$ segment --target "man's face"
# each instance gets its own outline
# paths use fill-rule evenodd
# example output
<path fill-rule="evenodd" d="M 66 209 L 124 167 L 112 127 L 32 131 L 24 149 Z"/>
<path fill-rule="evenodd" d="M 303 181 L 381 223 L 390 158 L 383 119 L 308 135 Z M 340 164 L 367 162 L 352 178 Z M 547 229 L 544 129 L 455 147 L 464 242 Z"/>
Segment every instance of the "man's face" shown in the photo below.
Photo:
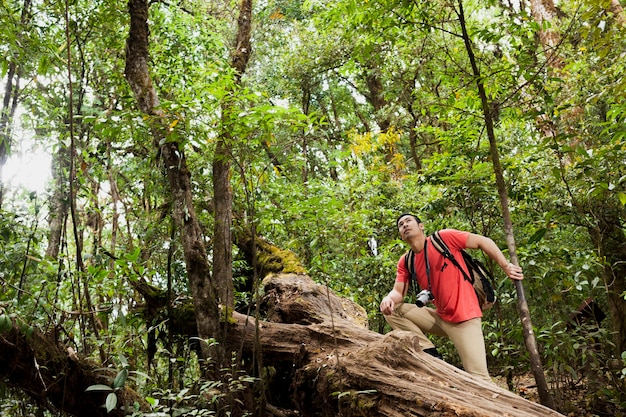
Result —
<path fill-rule="evenodd" d="M 417 221 L 413 216 L 408 215 L 400 218 L 398 222 L 398 229 L 402 240 L 407 240 L 407 238 L 415 234 L 420 232 L 420 225 Z"/>

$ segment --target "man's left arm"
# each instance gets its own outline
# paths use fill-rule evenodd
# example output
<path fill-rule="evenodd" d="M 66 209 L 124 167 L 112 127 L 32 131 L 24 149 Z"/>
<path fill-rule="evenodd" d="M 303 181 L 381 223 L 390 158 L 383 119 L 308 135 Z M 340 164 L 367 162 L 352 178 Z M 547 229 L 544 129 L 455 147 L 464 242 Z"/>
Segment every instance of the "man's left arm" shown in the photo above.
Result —
<path fill-rule="evenodd" d="M 523 280 L 523 275 L 522 268 L 508 261 L 502 252 L 492 239 L 478 234 L 469 233 L 466 243 L 466 247 L 470 249 L 480 249 L 492 259 L 501 267 L 508 277 L 514 280 Z"/>

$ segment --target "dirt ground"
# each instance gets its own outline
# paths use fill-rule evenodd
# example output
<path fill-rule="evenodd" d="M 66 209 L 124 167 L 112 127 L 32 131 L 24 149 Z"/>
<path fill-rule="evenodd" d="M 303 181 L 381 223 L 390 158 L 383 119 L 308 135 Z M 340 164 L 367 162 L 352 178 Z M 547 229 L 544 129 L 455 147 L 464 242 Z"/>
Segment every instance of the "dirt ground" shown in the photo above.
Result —
<path fill-rule="evenodd" d="M 513 388 L 512 392 L 517 394 L 528 400 L 539 403 L 539 398 L 537 390 L 534 379 L 532 375 L 528 374 L 528 375 L 513 377 Z M 505 377 L 501 376 L 495 376 L 493 378 L 497 385 L 505 389 L 510 390 Z"/>
<path fill-rule="evenodd" d="M 557 410 L 567 417 L 626 417 L 626 410 L 620 409 L 607 401 L 603 401 L 597 398 L 591 398 L 583 383 L 579 388 L 558 393 L 562 396 L 561 401 L 561 405 L 565 410 Z M 501 387 L 511 391 L 524 398 L 537 403 L 540 403 L 539 397 L 534 378 L 531 373 L 526 375 L 516 376 L 512 378 L 512 390 L 508 385 L 505 377 L 497 376 L 492 379 Z"/>

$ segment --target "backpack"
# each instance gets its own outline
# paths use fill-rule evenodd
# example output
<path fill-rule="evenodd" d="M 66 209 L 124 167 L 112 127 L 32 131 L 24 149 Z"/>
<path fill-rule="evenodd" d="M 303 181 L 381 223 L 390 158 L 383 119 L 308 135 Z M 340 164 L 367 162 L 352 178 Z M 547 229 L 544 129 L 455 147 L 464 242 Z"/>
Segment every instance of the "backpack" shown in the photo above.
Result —
<path fill-rule="evenodd" d="M 488 310 L 495 304 L 496 300 L 495 292 L 491 283 L 493 276 L 480 261 L 474 258 L 464 250 L 461 250 L 462 257 L 469 271 L 469 276 L 454 257 L 438 232 L 435 232 L 431 237 L 431 243 L 444 257 L 452 262 L 462 273 L 465 279 L 473 285 L 475 291 L 482 311 Z M 414 262 L 414 252 L 410 249 L 405 258 L 405 266 L 410 273 L 411 281 L 416 281 Z"/>

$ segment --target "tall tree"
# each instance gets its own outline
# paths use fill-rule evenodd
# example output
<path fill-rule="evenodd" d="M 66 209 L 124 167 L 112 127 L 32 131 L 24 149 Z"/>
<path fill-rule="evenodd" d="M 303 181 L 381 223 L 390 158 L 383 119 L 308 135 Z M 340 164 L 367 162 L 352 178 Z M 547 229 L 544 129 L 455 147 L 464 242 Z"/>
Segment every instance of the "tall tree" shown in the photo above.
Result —
<path fill-rule="evenodd" d="M 222 107 L 222 121 L 221 134 L 217 141 L 213 166 L 213 180 L 215 217 L 213 253 L 213 274 L 218 292 L 219 301 L 231 311 L 234 306 L 234 287 L 232 277 L 232 207 L 233 197 L 230 183 L 231 175 L 231 162 L 233 141 L 242 139 L 234 137 L 233 133 L 237 118 L 238 112 L 234 98 L 241 83 L 241 79 L 245 72 L 251 54 L 252 6 L 252 0 L 241 0 L 239 9 L 238 26 L 234 49 L 231 55 L 231 66 L 234 72 L 234 84 Z"/>
<path fill-rule="evenodd" d="M 488 99 L 484 83 L 474 53 L 474 46 L 467 29 L 463 4 L 463 0 L 458 0 L 458 15 L 462 31 L 462 35 L 477 87 L 482 106 L 483 114 L 490 146 L 491 158 L 496 179 L 497 186 L 503 217 L 504 227 L 511 261 L 515 264 L 519 265 L 514 235 L 513 224 L 511 218 L 507 191 L 497 141 L 494 130 L 494 117 L 492 107 Z M 523 285 L 521 281 L 515 281 L 516 290 L 518 298 L 518 307 L 526 345 L 529 352 L 531 363 L 531 369 L 538 387 L 539 394 L 542 404 L 554 409 L 555 405 L 547 384 L 527 302 Z"/>
<path fill-rule="evenodd" d="M 197 319 L 198 334 L 202 341 L 201 346 L 204 358 L 213 360 L 205 362 L 208 366 L 207 375 L 219 381 L 219 370 L 228 364 L 223 346 L 209 342 L 219 334 L 220 322 L 217 291 L 211 277 L 202 231 L 195 212 L 190 177 L 191 175 L 179 140 L 168 137 L 169 125 L 166 114 L 159 108 L 160 102 L 149 71 L 149 28 L 148 23 L 149 5 L 147 0 L 129 0 L 128 4 L 130 19 L 130 26 L 127 42 L 125 75 L 135 96 L 139 110 L 147 115 L 154 141 L 155 148 L 161 156 L 163 166 L 166 171 L 169 182 L 174 218 L 180 231 L 189 285 L 193 295 L 195 312 Z"/>

